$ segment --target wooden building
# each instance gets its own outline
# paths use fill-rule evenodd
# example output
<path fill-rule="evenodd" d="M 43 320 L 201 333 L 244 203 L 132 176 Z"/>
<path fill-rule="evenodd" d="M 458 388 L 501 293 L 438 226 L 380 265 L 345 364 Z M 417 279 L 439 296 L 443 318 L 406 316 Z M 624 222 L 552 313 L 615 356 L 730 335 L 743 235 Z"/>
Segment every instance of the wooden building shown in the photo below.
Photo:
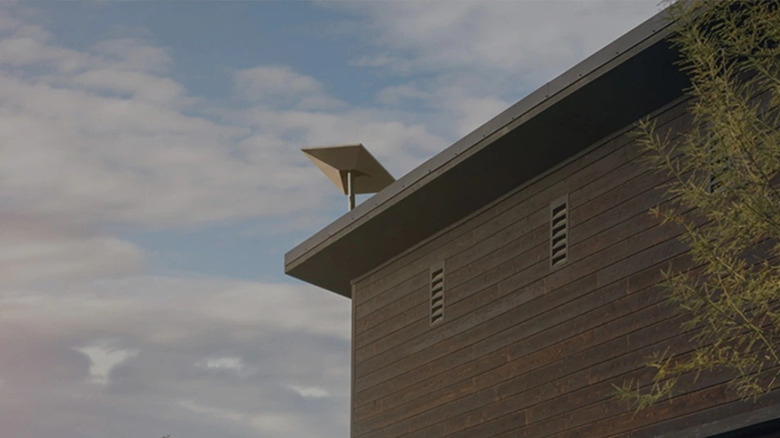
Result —
<path fill-rule="evenodd" d="M 662 12 L 531 94 L 290 251 L 285 258 L 286 273 L 352 299 L 352 436 L 357 438 L 400 437 L 656 437 L 772 436 L 773 419 L 780 416 L 779 396 L 773 393 L 754 403 L 740 402 L 727 390 L 722 376 L 705 375 L 683 392 L 636 415 L 627 404 L 614 400 L 615 387 L 629 378 L 650 375 L 644 364 L 653 352 L 670 347 L 672 352 L 686 352 L 689 335 L 679 333 L 679 320 L 663 302 L 663 293 L 654 287 L 669 261 L 684 267 L 686 250 L 670 227 L 660 226 L 647 210 L 663 201 L 664 176 L 649 170 L 630 132 L 638 119 L 648 116 L 674 135 L 691 123 L 683 93 L 688 79 L 673 65 L 679 56 L 666 40 L 674 30 Z"/>

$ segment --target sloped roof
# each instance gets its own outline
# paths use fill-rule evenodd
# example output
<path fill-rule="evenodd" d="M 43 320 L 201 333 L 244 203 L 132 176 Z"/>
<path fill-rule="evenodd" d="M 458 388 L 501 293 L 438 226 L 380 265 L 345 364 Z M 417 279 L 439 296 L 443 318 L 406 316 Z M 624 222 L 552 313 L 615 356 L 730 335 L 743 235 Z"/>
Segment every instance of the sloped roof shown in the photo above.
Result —
<path fill-rule="evenodd" d="M 285 273 L 346 297 L 351 297 L 351 281 L 451 224 L 459 220 L 615 131 L 624 127 L 681 95 L 689 83 L 687 77 L 674 65 L 679 55 L 666 39 L 673 33 L 673 26 L 662 11 L 529 95 L 312 236 L 285 255 Z"/>

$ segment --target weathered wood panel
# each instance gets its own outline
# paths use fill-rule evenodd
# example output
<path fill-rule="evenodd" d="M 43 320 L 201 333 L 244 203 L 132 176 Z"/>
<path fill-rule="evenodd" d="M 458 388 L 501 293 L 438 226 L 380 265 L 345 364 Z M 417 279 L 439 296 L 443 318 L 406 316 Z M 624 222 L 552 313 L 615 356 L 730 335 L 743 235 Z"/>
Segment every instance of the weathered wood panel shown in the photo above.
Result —
<path fill-rule="evenodd" d="M 647 379 L 648 371 L 643 365 L 651 353 L 669 346 L 681 355 L 690 349 L 687 334 L 681 334 L 673 309 L 664 305 L 662 293 L 654 286 L 670 262 L 679 267 L 690 267 L 684 246 L 676 240 L 678 230 L 660 225 L 646 210 L 662 202 L 666 177 L 645 168 L 644 152 L 624 130 L 403 253 L 353 283 L 353 436 L 364 438 L 384 437 L 563 436 L 642 436 L 644 430 L 667 431 L 695 423 L 723 405 L 736 412 L 744 406 L 729 399 L 719 375 L 700 380 L 692 390 L 674 399 L 675 406 L 660 404 L 639 417 L 613 398 L 614 386 L 633 376 Z M 569 194 L 569 258 L 565 266 L 552 270 L 549 261 L 549 204 L 563 194 Z M 428 318 L 428 267 L 443 260 L 446 265 L 445 321 L 432 327 Z M 655 115 L 659 128 L 679 134 L 691 121 L 683 100 L 668 105 Z"/>

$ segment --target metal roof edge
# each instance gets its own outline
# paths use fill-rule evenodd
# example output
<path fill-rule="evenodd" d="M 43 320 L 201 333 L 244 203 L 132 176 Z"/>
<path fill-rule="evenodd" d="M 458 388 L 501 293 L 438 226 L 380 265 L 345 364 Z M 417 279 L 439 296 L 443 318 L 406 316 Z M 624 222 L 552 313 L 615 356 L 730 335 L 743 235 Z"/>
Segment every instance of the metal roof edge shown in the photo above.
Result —
<path fill-rule="evenodd" d="M 676 27 L 666 8 L 527 96 L 410 172 L 348 213 L 339 218 L 285 254 L 285 273 L 347 297 L 351 296 L 350 281 L 373 269 L 392 257 L 484 205 L 539 171 L 547 168 L 612 131 L 618 129 L 682 94 L 684 88 L 689 85 L 688 78 L 675 66 L 676 50 L 668 39 Z M 480 191 L 469 191 L 475 175 L 480 175 Z M 526 148 L 534 142 L 544 148 L 541 155 Z"/>
<path fill-rule="evenodd" d="M 304 241 L 285 254 L 285 271 L 288 272 L 329 241 L 342 235 L 378 214 L 386 208 L 402 200 L 406 194 L 414 191 L 415 187 L 425 184 L 437 175 L 467 158 L 481 149 L 489 143 L 480 144 L 483 140 L 542 105 L 547 104 L 552 105 L 563 92 L 587 83 L 604 72 L 603 67 L 645 42 L 659 40 L 673 33 L 673 24 L 668 18 L 668 8 L 661 11 L 603 48 L 529 94 L 513 105 L 405 175 L 383 190 L 365 201 Z"/>

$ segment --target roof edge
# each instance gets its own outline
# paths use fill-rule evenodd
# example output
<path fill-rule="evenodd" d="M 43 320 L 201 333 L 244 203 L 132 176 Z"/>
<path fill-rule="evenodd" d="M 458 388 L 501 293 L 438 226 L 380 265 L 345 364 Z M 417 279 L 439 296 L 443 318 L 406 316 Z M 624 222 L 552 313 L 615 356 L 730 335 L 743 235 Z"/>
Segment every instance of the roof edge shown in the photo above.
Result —
<path fill-rule="evenodd" d="M 674 32 L 674 23 L 668 19 L 668 8 L 659 12 L 641 24 L 531 93 L 513 105 L 399 179 L 394 183 L 345 214 L 285 254 L 285 272 L 309 282 L 293 271 L 321 251 L 390 208 L 400 203 L 411 194 L 477 153 L 516 128 L 548 109 L 567 96 L 607 73 L 651 45 L 666 38 Z M 350 291 L 333 291 L 345 296 L 350 296 Z"/>

